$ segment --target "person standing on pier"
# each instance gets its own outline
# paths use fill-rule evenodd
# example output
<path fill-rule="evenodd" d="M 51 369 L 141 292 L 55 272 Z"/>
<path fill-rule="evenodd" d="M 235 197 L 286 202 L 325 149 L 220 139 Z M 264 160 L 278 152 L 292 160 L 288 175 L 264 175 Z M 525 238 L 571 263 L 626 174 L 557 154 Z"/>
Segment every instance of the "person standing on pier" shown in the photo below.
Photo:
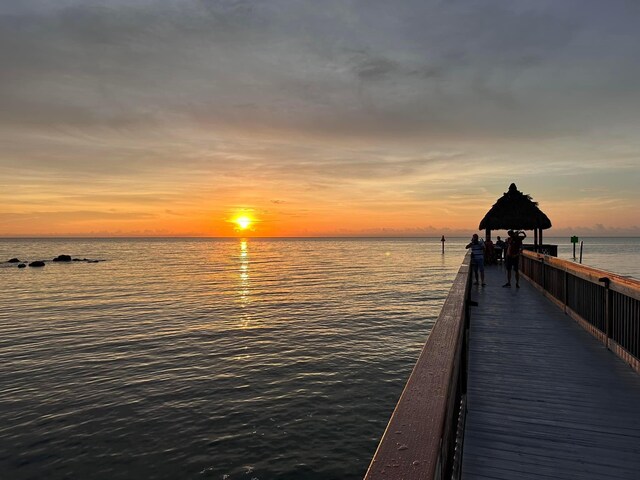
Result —
<path fill-rule="evenodd" d="M 485 261 L 487 265 L 491 265 L 496 263 L 495 256 L 495 250 L 493 242 L 489 239 L 487 239 L 484 243 L 485 248 L 484 255 Z"/>
<path fill-rule="evenodd" d="M 482 283 L 482 286 L 485 286 L 484 267 L 484 241 L 479 239 L 479 235 L 475 234 L 472 237 L 471 241 L 466 247 L 467 249 L 471 248 L 472 255 L 471 258 L 471 266 L 475 276 L 475 283 L 477 286 L 479 282 L 478 275 L 478 270 L 480 271 L 480 275 Z"/>
<path fill-rule="evenodd" d="M 502 286 L 505 287 L 511 287 L 511 270 L 513 269 L 515 273 L 516 288 L 520 288 L 519 283 L 519 270 L 518 268 L 520 252 L 522 248 L 522 242 L 527 236 L 524 231 L 517 231 L 509 230 L 508 233 L 509 237 L 507 240 L 506 264 L 507 274 L 507 283 Z"/>
<path fill-rule="evenodd" d="M 501 261 L 504 257 L 504 253 L 506 245 L 506 243 L 502 240 L 500 236 L 497 236 L 497 240 L 495 245 L 496 249 L 497 259 L 498 257 Z"/>

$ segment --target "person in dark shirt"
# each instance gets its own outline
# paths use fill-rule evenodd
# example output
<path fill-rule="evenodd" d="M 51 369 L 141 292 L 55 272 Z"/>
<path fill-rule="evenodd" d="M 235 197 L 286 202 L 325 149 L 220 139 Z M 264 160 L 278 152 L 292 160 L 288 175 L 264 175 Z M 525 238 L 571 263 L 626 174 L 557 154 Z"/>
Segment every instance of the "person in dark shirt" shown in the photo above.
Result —
<path fill-rule="evenodd" d="M 496 253 L 496 257 L 500 259 L 502 259 L 504 255 L 504 251 L 506 247 L 506 243 L 502 240 L 500 236 L 498 236 L 497 239 L 495 246 Z"/>
<path fill-rule="evenodd" d="M 496 263 L 495 254 L 495 250 L 493 242 L 489 239 L 484 242 L 485 244 L 485 251 L 484 258 L 485 264 L 489 265 L 494 264 Z"/>
<path fill-rule="evenodd" d="M 502 286 L 505 287 L 511 287 L 511 270 L 513 269 L 515 273 L 516 288 L 520 288 L 519 283 L 519 273 L 518 268 L 520 252 L 522 247 L 522 242 L 527 235 L 524 231 L 518 231 L 508 230 L 509 237 L 506 244 L 507 248 L 506 255 L 507 283 Z"/>

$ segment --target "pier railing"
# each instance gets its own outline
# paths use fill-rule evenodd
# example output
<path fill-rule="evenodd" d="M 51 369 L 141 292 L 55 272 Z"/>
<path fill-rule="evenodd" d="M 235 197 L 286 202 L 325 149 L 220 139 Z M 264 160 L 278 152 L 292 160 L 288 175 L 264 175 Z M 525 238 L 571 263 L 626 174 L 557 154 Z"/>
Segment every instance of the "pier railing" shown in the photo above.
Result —
<path fill-rule="evenodd" d="M 522 255 L 521 271 L 548 297 L 557 304 L 569 315 L 622 359 L 640 373 L 640 281 L 602 270 L 582 265 L 537 253 L 524 251 Z"/>
<path fill-rule="evenodd" d="M 461 438 L 463 431 L 466 408 L 466 387 L 470 293 L 469 254 L 467 254 L 458 272 L 444 305 L 402 393 L 366 474 L 365 480 L 391 479 L 416 480 L 440 480 L 457 478 L 461 459 Z"/>
<path fill-rule="evenodd" d="M 558 246 L 554 244 L 523 244 L 522 246 L 524 250 L 531 251 L 539 253 L 546 255 L 557 257 Z"/>

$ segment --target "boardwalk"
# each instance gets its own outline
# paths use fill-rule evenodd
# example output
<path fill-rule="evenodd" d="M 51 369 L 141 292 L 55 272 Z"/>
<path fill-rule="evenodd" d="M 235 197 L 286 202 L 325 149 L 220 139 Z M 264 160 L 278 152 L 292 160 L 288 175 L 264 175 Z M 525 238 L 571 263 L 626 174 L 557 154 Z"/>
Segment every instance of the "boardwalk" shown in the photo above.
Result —
<path fill-rule="evenodd" d="M 521 289 L 501 288 L 505 277 L 500 266 L 487 269 L 487 288 L 473 287 L 472 298 L 480 303 L 471 312 L 468 406 L 464 443 L 462 475 L 463 480 L 482 479 L 526 480 L 531 479 L 640 479 L 640 376 L 616 357 L 537 291 L 525 280 L 521 280 Z"/>

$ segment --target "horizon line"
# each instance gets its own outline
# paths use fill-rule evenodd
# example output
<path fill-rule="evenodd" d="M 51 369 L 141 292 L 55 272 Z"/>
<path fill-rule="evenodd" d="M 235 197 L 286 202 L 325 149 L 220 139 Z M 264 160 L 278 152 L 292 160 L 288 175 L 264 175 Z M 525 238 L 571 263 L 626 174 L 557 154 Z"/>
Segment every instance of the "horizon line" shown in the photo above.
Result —
<path fill-rule="evenodd" d="M 439 239 L 444 236 L 446 242 L 446 238 L 467 238 L 468 235 L 451 234 L 453 235 L 423 235 L 419 236 L 415 235 L 343 235 L 287 236 L 254 236 L 250 235 L 226 236 L 175 235 L 114 235 L 104 236 L 82 235 L 20 235 L 0 236 L 0 240 L 55 239 L 210 239 L 214 240 L 255 239 L 433 239 Z M 581 238 L 640 238 L 640 235 L 632 235 L 585 235 L 579 237 Z M 568 235 L 548 235 L 547 238 L 560 238 Z"/>

